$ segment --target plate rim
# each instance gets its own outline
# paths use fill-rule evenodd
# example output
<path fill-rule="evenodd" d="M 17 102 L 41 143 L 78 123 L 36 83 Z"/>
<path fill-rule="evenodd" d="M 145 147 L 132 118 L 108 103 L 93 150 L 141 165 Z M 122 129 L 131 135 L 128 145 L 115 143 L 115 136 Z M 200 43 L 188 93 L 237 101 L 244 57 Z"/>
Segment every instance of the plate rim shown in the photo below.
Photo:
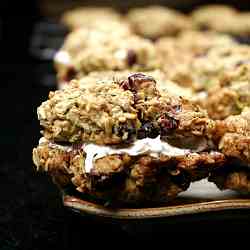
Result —
<path fill-rule="evenodd" d="M 101 217 L 106 218 L 124 220 L 147 219 L 159 218 L 179 216 L 184 215 L 191 215 L 204 213 L 209 212 L 213 212 L 229 210 L 250 209 L 250 199 L 244 198 L 225 200 L 218 200 L 201 202 L 179 205 L 174 205 L 149 208 L 109 208 L 102 205 L 98 204 L 88 201 L 82 199 L 71 195 L 66 194 L 62 194 L 63 203 L 65 207 L 69 208 L 82 214 Z"/>

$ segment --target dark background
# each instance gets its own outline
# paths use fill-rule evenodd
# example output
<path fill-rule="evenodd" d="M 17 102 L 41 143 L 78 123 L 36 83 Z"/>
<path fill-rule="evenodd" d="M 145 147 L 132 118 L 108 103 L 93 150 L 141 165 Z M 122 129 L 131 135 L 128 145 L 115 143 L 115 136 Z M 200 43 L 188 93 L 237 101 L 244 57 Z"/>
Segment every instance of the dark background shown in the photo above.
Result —
<path fill-rule="evenodd" d="M 50 9 L 44 5 L 46 1 L 42 3 L 38 1 L 0 1 L 0 44 L 1 114 L 0 145 L 1 149 L 0 166 L 0 249 L 73 249 L 82 243 L 82 248 L 90 243 L 92 246 L 111 247 L 114 243 L 113 239 L 119 240 L 121 245 L 129 244 L 132 248 L 135 241 L 140 244 L 146 241 L 151 241 L 166 244 L 174 241 L 172 235 L 180 237 L 190 235 L 188 242 L 193 244 L 198 232 L 206 239 L 213 238 L 212 232 L 216 232 L 216 237 L 221 237 L 224 233 L 244 234 L 249 232 L 250 217 L 249 213 L 240 213 L 234 212 L 230 214 L 205 215 L 200 217 L 172 219 L 165 224 L 157 225 L 150 224 L 142 227 L 135 225 L 131 229 L 123 230 L 118 225 L 101 223 L 90 218 L 81 217 L 63 207 L 60 195 L 56 188 L 46 176 L 37 175 L 34 170 L 31 158 L 32 148 L 37 144 L 39 137 L 39 126 L 36 116 L 36 108 L 48 96 L 48 91 L 54 89 L 54 77 L 51 62 L 32 56 L 29 50 L 35 23 L 46 19 L 45 15 L 52 15 L 46 10 Z M 196 1 L 169 1 L 171 6 L 179 7 L 186 11 L 206 1 Z M 106 3 L 126 7 L 133 5 L 135 1 L 106 1 Z M 250 2 L 246 1 L 227 1 L 242 9 L 249 9 Z M 157 1 L 137 1 L 137 5 L 156 3 Z M 105 4 L 105 1 L 95 1 L 98 5 Z M 53 4 L 58 6 L 58 1 L 49 1 Z M 83 1 L 86 4 L 94 1 Z M 168 1 L 158 1 L 164 4 Z"/>

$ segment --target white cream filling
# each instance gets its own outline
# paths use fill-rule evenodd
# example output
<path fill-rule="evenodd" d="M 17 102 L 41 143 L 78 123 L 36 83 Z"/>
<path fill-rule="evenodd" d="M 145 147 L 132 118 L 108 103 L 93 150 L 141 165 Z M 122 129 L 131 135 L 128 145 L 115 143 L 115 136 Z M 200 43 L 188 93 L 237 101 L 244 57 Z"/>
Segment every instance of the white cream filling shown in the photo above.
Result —
<path fill-rule="evenodd" d="M 84 151 L 86 155 L 85 164 L 85 173 L 89 173 L 93 167 L 94 162 L 98 159 L 102 158 L 109 155 L 120 154 L 127 154 L 131 156 L 136 156 L 140 155 L 147 154 L 153 157 L 160 157 L 160 155 L 176 156 L 180 156 L 185 155 L 191 153 L 190 149 L 182 149 L 172 146 L 166 142 L 162 141 L 159 136 L 153 139 L 147 138 L 135 141 L 130 147 L 126 148 L 117 148 L 109 146 L 98 145 L 93 143 L 83 144 L 80 148 Z M 65 151 L 69 152 L 73 150 L 73 146 L 65 146 L 53 143 L 49 143 L 50 148 L 58 148 Z M 39 143 L 44 143 L 44 138 L 40 139 Z"/>
<path fill-rule="evenodd" d="M 54 61 L 64 65 L 66 65 L 66 66 L 71 64 L 71 58 L 68 52 L 64 51 L 59 51 L 55 54 Z"/>
<path fill-rule="evenodd" d="M 147 154 L 153 157 L 159 157 L 161 154 L 171 156 L 176 156 L 185 155 L 191 152 L 187 149 L 181 149 L 170 145 L 166 142 L 161 141 L 160 136 L 153 139 L 147 138 L 135 141 L 134 144 L 127 148 L 115 148 L 108 146 L 102 146 L 94 144 L 87 144 L 82 148 L 86 154 L 85 165 L 85 171 L 88 172 L 93 168 L 93 162 L 98 159 L 109 155 L 120 154 L 127 154 L 131 156 L 135 156 L 140 155 Z"/>

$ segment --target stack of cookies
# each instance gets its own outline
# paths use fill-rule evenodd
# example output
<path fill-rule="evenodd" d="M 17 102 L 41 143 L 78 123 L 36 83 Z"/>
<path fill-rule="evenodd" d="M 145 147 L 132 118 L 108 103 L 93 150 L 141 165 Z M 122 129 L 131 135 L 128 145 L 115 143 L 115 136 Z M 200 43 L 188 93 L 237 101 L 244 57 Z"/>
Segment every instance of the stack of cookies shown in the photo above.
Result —
<path fill-rule="evenodd" d="M 190 183 L 205 178 L 214 183 L 221 189 L 233 189 L 250 193 L 250 47 L 246 44 L 247 38 L 250 34 L 250 14 L 240 12 L 226 6 L 214 5 L 198 8 L 188 15 L 165 7 L 153 6 L 132 9 L 125 15 L 108 8 L 80 8 L 64 13 L 61 22 L 71 30 L 54 59 L 59 90 L 49 93 L 49 97 L 38 109 L 38 118 L 43 130 L 39 144 L 33 151 L 33 160 L 38 170 L 49 173 L 57 184 L 62 187 L 73 185 L 80 192 L 97 201 L 124 204 L 147 204 L 167 202 L 189 187 Z M 217 20 L 222 16 L 226 18 L 227 25 L 221 25 Z"/>

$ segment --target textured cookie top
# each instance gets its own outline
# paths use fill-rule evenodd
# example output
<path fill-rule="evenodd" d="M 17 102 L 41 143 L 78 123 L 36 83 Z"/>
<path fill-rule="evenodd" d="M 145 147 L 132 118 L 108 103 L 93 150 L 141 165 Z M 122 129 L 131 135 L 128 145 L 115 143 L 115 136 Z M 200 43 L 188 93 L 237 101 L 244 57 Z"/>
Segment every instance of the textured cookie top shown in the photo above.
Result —
<path fill-rule="evenodd" d="M 219 148 L 221 152 L 232 159 L 237 159 L 245 165 L 250 166 L 250 107 L 245 107 L 241 114 L 229 116 L 225 121 L 221 121 L 217 122 L 217 131 L 218 135 L 222 137 L 219 142 Z"/>
<path fill-rule="evenodd" d="M 62 23 L 71 29 L 76 29 L 82 27 L 94 28 L 97 23 L 97 19 L 101 26 L 102 21 L 103 22 L 108 22 L 121 21 L 122 18 L 120 14 L 113 9 L 112 8 L 104 7 L 82 7 L 74 9 L 73 9 L 66 12 L 62 15 L 61 20 Z"/>
<path fill-rule="evenodd" d="M 162 95 L 166 94 L 168 96 L 182 97 L 187 99 L 191 99 L 193 98 L 195 93 L 193 92 L 191 88 L 182 87 L 174 82 L 170 81 L 168 75 L 159 70 L 155 70 L 153 71 L 141 72 L 144 74 L 152 76 L 156 81 L 156 84 L 157 88 Z M 133 72 L 126 70 L 122 71 L 106 71 L 92 72 L 87 75 L 88 76 L 78 75 L 79 80 L 80 79 L 81 79 L 80 83 L 83 84 L 90 82 L 100 81 L 110 81 L 114 80 L 118 82 L 122 81 L 127 79 L 128 75 L 136 73 L 137 72 Z"/>
<path fill-rule="evenodd" d="M 192 30 L 188 31 L 184 31 L 179 34 L 176 38 L 177 39 L 172 39 L 180 48 L 181 46 L 186 50 L 191 52 L 189 53 L 194 53 L 195 56 L 200 56 L 202 55 L 212 48 L 229 46 L 233 46 L 237 44 L 234 39 L 227 35 L 221 34 L 216 33 L 211 31 L 203 31 L 203 32 L 195 30 Z M 164 41 L 168 39 L 171 40 L 171 38 L 162 38 L 159 42 L 159 44 Z"/>
<path fill-rule="evenodd" d="M 138 34 L 144 37 L 149 38 L 154 40 L 160 37 L 165 36 L 172 36 L 178 34 L 182 30 L 191 29 L 192 25 L 191 21 L 186 15 L 182 14 L 177 11 L 161 6 L 148 6 L 150 7 L 136 8 L 130 10 L 127 16 L 128 20 L 131 24 L 132 29 Z"/>
<path fill-rule="evenodd" d="M 80 51 L 89 47 L 94 48 L 98 45 L 101 46 L 108 45 L 110 44 L 112 40 L 117 40 L 121 41 L 123 39 L 121 38 L 126 39 L 130 37 L 132 33 L 122 30 L 118 29 L 118 30 L 113 29 L 108 32 L 103 31 L 105 30 L 100 30 L 85 28 L 81 28 L 71 32 L 65 39 L 64 43 L 61 49 L 61 50 L 66 51 L 72 56 L 76 56 Z M 111 27 L 107 27 L 108 30 Z"/>
<path fill-rule="evenodd" d="M 228 71 L 223 73 L 220 78 L 218 85 L 214 86 L 208 91 L 208 95 L 203 103 L 204 107 L 208 112 L 209 116 L 214 119 L 219 119 L 221 120 L 226 118 L 231 115 L 235 115 L 240 114 L 243 109 L 250 106 L 250 64 L 244 64 L 237 67 L 233 70 Z"/>
<path fill-rule="evenodd" d="M 213 121 L 209 120 L 205 111 L 191 104 L 186 99 L 174 97 L 166 92 L 163 95 L 158 89 L 155 79 L 150 76 L 140 73 L 136 73 L 128 76 L 125 80 L 86 80 L 74 81 L 65 89 L 50 93 L 49 100 L 43 103 L 38 109 L 38 115 L 40 122 L 44 129 L 44 136 L 49 140 L 69 142 L 93 142 L 97 144 L 113 144 L 130 143 L 137 139 L 141 139 L 147 137 L 154 138 L 159 135 L 164 139 L 168 139 L 182 147 L 190 144 L 195 147 L 202 143 L 202 147 L 207 147 L 207 141 L 214 126 Z"/>
<path fill-rule="evenodd" d="M 209 50 L 207 54 L 194 60 L 191 66 L 191 72 L 194 72 L 206 88 L 209 88 L 217 83 L 218 80 L 221 75 L 234 70 L 238 67 L 244 64 L 248 64 L 250 57 L 250 46 L 236 45 L 235 46 L 219 47 Z"/>
<path fill-rule="evenodd" d="M 238 108 L 241 112 L 244 107 L 250 107 L 250 60 L 244 62 L 234 70 L 227 72 L 226 72 L 221 76 L 220 81 L 220 87 L 223 88 L 228 89 L 236 94 L 237 98 L 237 99 L 236 103 Z"/>
<path fill-rule="evenodd" d="M 250 35 L 250 17 L 249 13 L 239 12 L 235 9 L 231 7 L 222 5 L 207 5 L 209 6 L 204 6 L 198 8 L 192 12 L 192 17 L 194 21 L 199 28 L 204 29 L 214 30 L 220 32 L 228 33 L 236 35 Z"/>
<path fill-rule="evenodd" d="M 213 32 L 187 31 L 183 31 L 175 38 L 170 37 L 166 37 L 159 39 L 156 43 L 156 47 L 158 52 L 161 57 L 161 62 L 162 70 L 167 74 L 168 78 L 178 83 L 178 84 L 191 87 L 195 89 L 200 87 L 199 84 L 196 87 L 195 83 L 190 76 L 193 72 L 189 68 L 195 60 L 199 59 L 199 57 L 203 57 L 207 54 L 209 50 L 216 48 L 221 48 L 230 47 L 238 44 L 234 40 L 227 35 L 218 34 Z"/>
<path fill-rule="evenodd" d="M 69 70 L 71 72 L 86 74 L 93 71 L 114 70 L 121 70 L 130 69 L 136 71 L 142 71 L 155 69 L 159 67 L 159 60 L 154 46 L 150 41 L 128 33 L 122 32 L 118 29 L 108 33 L 94 30 L 80 29 L 73 32 L 67 37 L 63 46 L 60 51 L 56 54 L 55 59 L 56 67 L 58 71 L 58 77 L 60 81 L 68 81 Z"/>
<path fill-rule="evenodd" d="M 217 85 L 221 76 L 229 73 L 233 71 L 239 67 L 243 64 L 248 64 L 250 56 L 250 47 L 241 45 L 227 46 L 226 45 L 213 48 L 203 55 L 196 57 L 191 58 L 188 63 L 181 64 L 178 68 L 175 67 L 171 76 L 171 80 L 178 82 L 179 84 L 191 86 L 197 91 L 203 90 L 207 90 Z M 167 72 L 165 69 L 164 67 L 164 71 Z"/>
<path fill-rule="evenodd" d="M 138 126 L 138 122 L 136 111 L 133 107 L 134 101 L 133 94 L 128 91 L 123 91 L 115 82 L 101 82 L 98 84 L 92 83 L 81 85 L 77 82 L 72 82 L 71 86 L 62 91 L 51 92 L 48 101 L 43 103 L 38 109 L 38 116 L 42 126 L 46 127 L 45 136 L 59 140 L 72 142 L 80 140 L 95 140 L 95 136 L 108 143 L 119 141 L 119 137 L 115 135 L 112 136 L 112 127 L 114 123 L 119 124 L 119 120 L 126 123 L 134 126 Z M 111 137 L 106 138 L 106 134 L 111 136 Z M 84 135 L 81 139 L 82 134 L 82 131 Z"/>
<path fill-rule="evenodd" d="M 237 67 L 236 67 L 232 70 L 227 72 L 223 72 L 225 73 L 221 75 L 220 82 L 220 86 L 225 87 L 232 87 L 235 85 L 236 85 L 241 82 L 246 82 L 250 83 L 250 59 L 245 59 L 247 60 L 242 60 L 242 61 L 238 63 Z"/>
<path fill-rule="evenodd" d="M 212 4 L 210 5 L 200 6 L 193 10 L 191 14 L 196 23 L 202 26 L 203 25 L 209 24 L 213 19 L 214 17 L 214 23 L 220 19 L 220 18 L 225 17 L 231 16 L 236 14 L 236 10 L 232 7 L 225 5 L 216 4 Z M 205 27 L 202 28 L 206 28 L 206 25 Z"/>
<path fill-rule="evenodd" d="M 224 122 L 225 127 L 224 128 L 227 133 L 234 133 L 243 135 L 250 136 L 250 107 L 245 107 L 247 108 L 244 108 L 241 114 L 233 116 L 228 117 Z"/>

